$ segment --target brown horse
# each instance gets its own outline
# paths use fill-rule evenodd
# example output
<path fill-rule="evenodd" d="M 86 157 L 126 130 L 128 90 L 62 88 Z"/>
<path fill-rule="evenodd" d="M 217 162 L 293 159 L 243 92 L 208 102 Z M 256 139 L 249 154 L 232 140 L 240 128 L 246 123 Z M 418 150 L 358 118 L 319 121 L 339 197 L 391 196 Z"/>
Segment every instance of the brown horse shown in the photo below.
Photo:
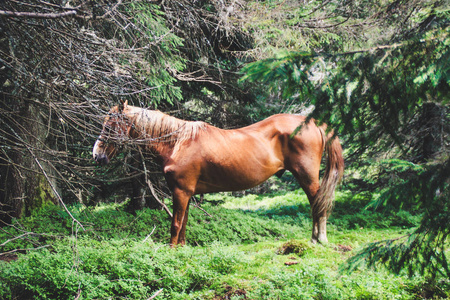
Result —
<path fill-rule="evenodd" d="M 116 145 L 128 140 L 139 144 L 156 155 L 158 161 L 162 166 L 165 177 L 173 195 L 173 214 L 170 245 L 185 244 L 185 234 L 190 199 L 193 195 L 214 192 L 243 190 L 259 185 L 273 175 L 288 170 L 293 174 L 308 197 L 311 206 L 313 219 L 312 243 L 327 242 L 326 229 L 326 221 L 333 202 L 335 187 L 342 178 L 344 166 L 341 146 L 338 139 L 332 132 L 325 134 L 326 125 L 317 126 L 315 122 L 298 115 L 280 114 L 272 116 L 262 121 L 246 127 L 230 130 L 223 130 L 203 122 L 194 122 L 181 120 L 157 111 L 132 106 L 125 104 L 113 107 L 106 118 L 100 135 L 93 148 L 93 157 L 98 163 L 105 164 L 117 153 Z M 319 181 L 319 173 L 322 155 L 325 149 L 328 155 L 327 165 L 321 185 Z"/>

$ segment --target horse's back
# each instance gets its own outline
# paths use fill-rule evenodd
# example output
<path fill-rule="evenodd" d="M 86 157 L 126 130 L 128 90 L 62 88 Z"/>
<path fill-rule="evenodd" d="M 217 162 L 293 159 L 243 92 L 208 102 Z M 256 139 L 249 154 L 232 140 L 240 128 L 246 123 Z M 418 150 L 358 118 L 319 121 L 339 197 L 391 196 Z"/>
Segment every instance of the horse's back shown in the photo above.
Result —
<path fill-rule="evenodd" d="M 300 126 L 305 122 L 306 118 L 305 116 L 292 114 L 277 114 L 269 117 L 261 121 L 239 129 L 243 131 L 250 131 L 254 130 L 262 133 L 266 132 L 270 133 L 274 132 L 280 134 L 291 134 Z"/>
<path fill-rule="evenodd" d="M 285 146 L 285 151 L 292 151 L 296 152 L 302 150 L 308 150 L 309 146 L 322 148 L 323 144 L 323 140 L 320 128 L 316 124 L 314 119 L 307 119 L 305 116 L 293 114 L 276 114 L 262 121 L 243 128 L 240 130 L 254 131 L 268 139 L 276 140 Z M 312 149 L 312 151 L 317 152 L 317 149 Z"/>

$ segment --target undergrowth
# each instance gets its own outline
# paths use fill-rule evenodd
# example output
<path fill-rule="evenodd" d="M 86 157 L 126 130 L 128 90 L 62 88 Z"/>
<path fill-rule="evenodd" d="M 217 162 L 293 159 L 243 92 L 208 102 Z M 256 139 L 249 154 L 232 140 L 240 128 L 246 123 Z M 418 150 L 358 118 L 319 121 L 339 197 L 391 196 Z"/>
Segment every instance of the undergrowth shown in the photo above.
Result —
<path fill-rule="evenodd" d="M 449 280 L 440 278 L 434 281 L 418 276 L 410 278 L 405 274 L 393 275 L 384 270 L 373 270 L 362 267 L 350 274 L 341 274 L 338 267 L 354 254 L 357 249 L 370 242 L 404 234 L 419 223 L 420 216 L 403 210 L 397 213 L 364 210 L 370 199 L 366 196 L 339 192 L 332 217 L 329 222 L 329 245 L 311 245 L 308 241 L 311 230 L 308 201 L 300 191 L 262 196 L 251 195 L 233 198 L 230 194 L 207 195 L 201 210 L 191 207 L 187 235 L 189 245 L 171 250 L 168 246 L 170 220 L 164 211 L 145 209 L 134 214 L 126 213 L 125 204 L 111 204 L 94 207 L 74 206 L 70 208 L 75 218 L 83 224 L 84 229 L 80 227 L 59 207 L 50 205 L 34 211 L 30 216 L 0 229 L 1 252 L 9 254 L 9 261 L 0 261 L 0 299 L 147 299 L 158 293 L 157 299 L 422 299 L 426 298 L 441 299 L 448 297 Z"/>

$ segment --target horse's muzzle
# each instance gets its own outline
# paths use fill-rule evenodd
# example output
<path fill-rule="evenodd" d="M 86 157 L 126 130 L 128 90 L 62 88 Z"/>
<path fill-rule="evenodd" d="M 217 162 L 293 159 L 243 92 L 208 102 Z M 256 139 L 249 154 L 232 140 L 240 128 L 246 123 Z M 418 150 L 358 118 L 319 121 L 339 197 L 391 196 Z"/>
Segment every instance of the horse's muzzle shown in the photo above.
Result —
<path fill-rule="evenodd" d="M 109 161 L 108 157 L 104 154 L 94 154 L 94 160 L 101 165 L 106 165 Z"/>

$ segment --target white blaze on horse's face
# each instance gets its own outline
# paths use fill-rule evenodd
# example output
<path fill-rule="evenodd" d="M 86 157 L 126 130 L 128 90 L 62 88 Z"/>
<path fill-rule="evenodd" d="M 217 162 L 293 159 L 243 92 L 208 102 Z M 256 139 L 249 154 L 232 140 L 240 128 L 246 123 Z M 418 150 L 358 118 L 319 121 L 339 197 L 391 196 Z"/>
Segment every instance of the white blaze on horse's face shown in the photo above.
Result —
<path fill-rule="evenodd" d="M 96 162 L 102 165 L 106 165 L 117 152 L 115 143 L 113 138 L 104 136 L 102 130 L 102 133 L 98 138 L 95 143 L 93 149 L 93 157 Z"/>
<path fill-rule="evenodd" d="M 107 154 L 106 150 L 107 148 L 105 144 L 106 144 L 104 140 L 101 135 L 100 135 L 98 139 L 96 141 L 93 148 L 93 157 L 96 162 L 102 165 L 104 165 L 108 163 L 110 159 Z"/>
<path fill-rule="evenodd" d="M 126 128 L 126 123 L 123 122 L 123 116 L 119 116 L 118 109 L 119 108 L 115 107 L 110 111 L 110 114 L 106 117 L 102 132 L 96 141 L 94 145 L 92 154 L 95 161 L 100 164 L 103 165 L 107 164 L 111 159 L 117 153 L 116 144 L 128 131 Z"/>

